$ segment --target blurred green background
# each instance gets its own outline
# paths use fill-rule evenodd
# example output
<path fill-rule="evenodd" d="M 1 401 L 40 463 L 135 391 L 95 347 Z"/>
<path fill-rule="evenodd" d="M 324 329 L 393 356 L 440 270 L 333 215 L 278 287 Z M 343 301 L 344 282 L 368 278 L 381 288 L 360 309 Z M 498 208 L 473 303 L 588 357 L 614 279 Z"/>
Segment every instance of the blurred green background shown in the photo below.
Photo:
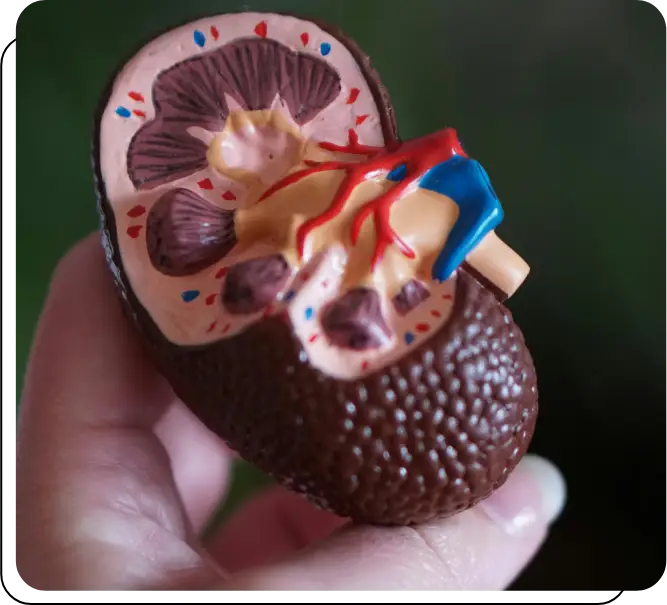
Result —
<path fill-rule="evenodd" d="M 525 333 L 538 367 L 542 410 L 532 450 L 558 462 L 568 479 L 570 501 L 544 549 L 513 587 L 521 589 L 643 589 L 657 582 L 665 567 L 665 23 L 655 7 L 635 0 L 542 1 L 434 0 L 285 0 L 242 2 L 220 0 L 102 1 L 47 0 L 30 5 L 18 23 L 17 371 L 20 385 L 34 330 L 52 271 L 62 253 L 98 225 L 89 155 L 93 113 L 101 93 L 115 69 L 141 44 L 163 30 L 200 16 L 235 10 L 291 11 L 337 23 L 371 55 L 394 101 L 402 138 L 412 138 L 449 125 L 456 126 L 469 152 L 485 166 L 504 205 L 506 218 L 498 233 L 532 265 L 531 276 L 509 305 Z M 237 471 L 228 512 L 267 480 L 244 464 Z"/>

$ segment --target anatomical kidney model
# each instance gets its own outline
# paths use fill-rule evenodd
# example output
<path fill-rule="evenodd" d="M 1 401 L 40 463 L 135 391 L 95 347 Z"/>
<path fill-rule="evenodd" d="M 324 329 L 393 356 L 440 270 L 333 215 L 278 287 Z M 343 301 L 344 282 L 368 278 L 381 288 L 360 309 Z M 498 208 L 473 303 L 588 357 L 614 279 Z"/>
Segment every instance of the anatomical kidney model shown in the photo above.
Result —
<path fill-rule="evenodd" d="M 535 425 L 538 405 L 535 368 L 521 332 L 503 303 L 528 275 L 528 265 L 494 233 L 504 214 L 484 168 L 467 154 L 452 127 L 406 143 L 399 139 L 390 99 L 368 59 L 350 38 L 326 25 L 285 15 L 242 13 L 210 17 L 170 31 L 145 45 L 117 74 L 98 114 L 94 158 L 104 248 L 125 309 L 160 371 L 191 410 L 240 455 L 314 503 L 362 523 L 410 524 L 466 510 L 504 483 L 528 447 Z"/>

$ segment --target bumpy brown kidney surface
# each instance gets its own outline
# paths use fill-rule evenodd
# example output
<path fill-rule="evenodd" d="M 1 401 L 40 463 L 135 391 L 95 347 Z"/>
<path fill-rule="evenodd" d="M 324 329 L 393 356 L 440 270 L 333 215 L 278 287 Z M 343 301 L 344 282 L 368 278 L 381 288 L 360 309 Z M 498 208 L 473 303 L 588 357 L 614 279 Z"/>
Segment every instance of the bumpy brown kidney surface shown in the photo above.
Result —
<path fill-rule="evenodd" d="M 201 195 L 211 182 L 198 180 L 207 156 L 179 125 L 186 123 L 221 131 L 230 113 L 224 100 L 234 94 L 243 111 L 265 110 L 279 93 L 296 124 L 312 123 L 341 94 L 347 103 L 354 95 L 335 76 L 336 62 L 319 67 L 317 95 L 310 90 L 315 84 L 294 66 L 311 59 L 290 48 L 264 47 L 274 24 L 278 30 L 283 16 L 257 16 L 256 39 L 224 45 L 195 65 L 192 58 L 161 66 L 157 73 L 170 75 L 153 89 L 154 117 L 128 137 L 127 179 L 139 197 L 121 206 L 104 163 L 103 115 L 115 107 L 117 85 L 105 96 L 93 150 L 104 247 L 126 311 L 162 373 L 193 412 L 241 456 L 313 502 L 359 522 L 383 524 L 412 524 L 467 509 L 502 485 L 528 448 L 538 415 L 536 373 L 522 333 L 498 298 L 499 289 L 467 262 L 458 268 L 449 318 L 396 359 L 343 379 L 312 363 L 309 345 L 295 333 L 292 314 L 272 312 L 292 277 L 305 269 L 279 248 L 257 258 L 237 260 L 218 272 L 215 264 L 231 255 L 242 238 L 235 222 L 238 210 L 217 205 Z M 231 336 L 221 333 L 198 344 L 177 342 L 166 335 L 151 308 L 148 294 L 137 295 L 138 280 L 128 270 L 135 250 L 141 249 L 151 270 L 165 279 L 188 279 L 206 270 L 226 274 L 224 283 L 206 299 L 232 317 L 258 316 Z M 356 351 L 375 350 L 396 335 L 383 315 L 390 306 L 402 318 L 429 299 L 428 279 L 408 279 L 396 293 L 374 289 L 367 281 L 342 290 L 333 302 L 321 308 L 322 338 L 332 347 Z M 339 32 L 299 19 L 296 34 L 304 47 L 322 31 L 351 55 L 369 88 L 386 149 L 400 149 L 388 96 L 361 50 Z M 237 63 L 252 77 L 263 75 L 262 56 L 277 74 L 266 91 L 249 82 L 231 84 Z M 219 32 L 214 20 L 195 24 L 195 41 L 202 31 Z M 145 214 L 145 224 L 125 228 L 124 217 Z M 179 147 L 164 147 L 165 138 L 188 140 Z M 147 188 L 158 192 L 151 197 L 142 197 Z M 217 319 L 206 332 L 221 328 Z M 140 145 L 145 156 L 131 155 Z M 144 232 L 145 241 L 137 243 L 137 234 Z M 180 180 L 194 174 L 192 184 Z"/>

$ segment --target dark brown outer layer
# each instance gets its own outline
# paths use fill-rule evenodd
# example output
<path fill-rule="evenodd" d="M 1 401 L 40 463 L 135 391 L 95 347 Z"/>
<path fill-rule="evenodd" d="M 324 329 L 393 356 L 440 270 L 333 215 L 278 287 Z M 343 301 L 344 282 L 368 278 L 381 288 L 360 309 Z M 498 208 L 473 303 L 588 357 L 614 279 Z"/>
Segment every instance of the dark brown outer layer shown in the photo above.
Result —
<path fill-rule="evenodd" d="M 126 311 L 161 371 L 193 412 L 242 456 L 289 487 L 308 496 L 313 502 L 357 521 L 380 524 L 409 524 L 455 513 L 473 505 L 503 483 L 529 446 L 537 415 L 537 392 L 534 366 L 520 330 L 495 296 L 464 271 L 460 271 L 452 319 L 439 331 L 397 363 L 358 381 L 338 381 L 312 367 L 289 326 L 278 319 L 267 319 L 235 337 L 202 347 L 179 347 L 167 341 L 132 292 L 120 260 L 114 215 L 107 198 L 99 164 L 99 121 L 108 98 L 106 94 L 97 117 L 93 156 L 104 249 Z M 340 32 L 317 23 L 349 47 L 369 81 L 382 115 L 386 140 L 397 140 L 395 121 L 387 95 L 367 57 Z"/>

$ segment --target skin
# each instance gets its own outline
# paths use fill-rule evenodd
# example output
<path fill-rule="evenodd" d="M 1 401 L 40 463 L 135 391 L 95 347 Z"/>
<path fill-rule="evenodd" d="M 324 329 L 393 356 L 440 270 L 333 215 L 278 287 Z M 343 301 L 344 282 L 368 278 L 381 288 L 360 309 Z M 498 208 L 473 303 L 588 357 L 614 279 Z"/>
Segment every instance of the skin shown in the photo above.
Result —
<path fill-rule="evenodd" d="M 22 579 L 32 587 L 44 590 L 91 589 L 221 589 L 226 590 L 471 589 L 505 589 L 538 550 L 562 504 L 564 489 L 540 477 L 539 464 L 520 464 L 507 483 L 481 505 L 451 518 L 412 528 L 356 527 L 279 488 L 270 489 L 253 499 L 205 545 L 197 536 L 225 493 L 233 454 L 194 418 L 155 371 L 123 317 L 96 234 L 81 242 L 61 261 L 55 273 L 33 345 L 20 411 L 17 460 L 17 566 Z"/>

